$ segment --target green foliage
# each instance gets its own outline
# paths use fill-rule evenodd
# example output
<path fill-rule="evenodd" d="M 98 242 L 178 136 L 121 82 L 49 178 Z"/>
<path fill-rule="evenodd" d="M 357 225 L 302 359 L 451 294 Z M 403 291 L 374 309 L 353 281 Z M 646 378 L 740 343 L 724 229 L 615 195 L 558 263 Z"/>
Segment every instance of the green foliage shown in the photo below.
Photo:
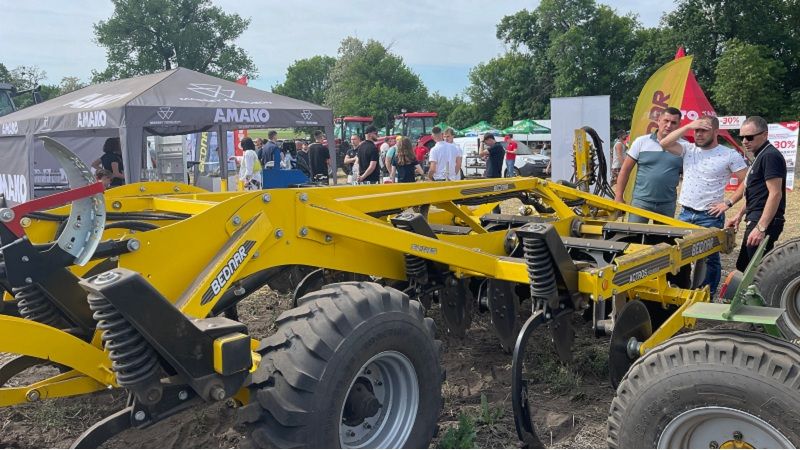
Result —
<path fill-rule="evenodd" d="M 453 427 L 448 429 L 439 443 L 438 448 L 443 449 L 456 449 L 475 448 L 475 444 L 476 434 L 473 419 L 462 412 L 459 416 L 458 427 Z"/>
<path fill-rule="evenodd" d="M 393 54 L 380 42 L 373 40 L 365 42 L 353 37 L 348 37 L 343 40 L 339 49 L 338 58 L 330 74 L 330 86 L 325 95 L 325 104 L 333 108 L 336 115 L 358 115 L 373 116 L 378 127 L 386 126 L 388 117 L 399 112 L 404 108 L 409 111 L 420 111 L 425 105 L 428 97 L 426 88 L 417 74 L 413 73 L 405 64 L 402 58 Z"/>
<path fill-rule="evenodd" d="M 272 90 L 275 93 L 321 105 L 325 100 L 325 92 L 329 89 L 330 73 L 336 62 L 335 58 L 328 56 L 318 56 L 310 58 L 298 60 L 288 67 L 285 82 L 274 86 Z"/>
<path fill-rule="evenodd" d="M 11 82 L 11 74 L 4 64 L 0 63 L 0 82 L 9 83 Z"/>
<path fill-rule="evenodd" d="M 499 407 L 491 406 L 488 401 L 486 395 L 482 393 L 481 396 L 480 410 L 479 421 L 483 424 L 491 427 L 498 423 L 498 421 L 502 418 L 503 414 L 503 409 Z"/>
<path fill-rule="evenodd" d="M 784 95 L 781 82 L 786 70 L 784 66 L 770 55 L 769 49 L 762 46 L 748 44 L 735 39 L 728 42 L 725 50 L 720 57 L 715 69 L 715 81 L 712 88 L 714 99 L 724 112 L 734 114 L 761 115 L 768 119 L 779 119 L 784 106 Z"/>
<path fill-rule="evenodd" d="M 93 72 L 94 81 L 103 81 L 145 74 L 182 67 L 232 80 L 242 75 L 256 76 L 256 67 L 245 51 L 233 43 L 249 25 L 250 21 L 235 14 L 227 14 L 220 8 L 212 5 L 210 0 L 112 0 L 115 10 L 110 19 L 94 24 L 96 42 L 106 48 L 108 68 L 101 72 Z"/>
<path fill-rule="evenodd" d="M 477 106 L 473 103 L 465 103 L 455 107 L 455 108 L 447 117 L 446 122 L 455 129 L 461 129 L 471 125 L 481 120 L 480 117 Z"/>

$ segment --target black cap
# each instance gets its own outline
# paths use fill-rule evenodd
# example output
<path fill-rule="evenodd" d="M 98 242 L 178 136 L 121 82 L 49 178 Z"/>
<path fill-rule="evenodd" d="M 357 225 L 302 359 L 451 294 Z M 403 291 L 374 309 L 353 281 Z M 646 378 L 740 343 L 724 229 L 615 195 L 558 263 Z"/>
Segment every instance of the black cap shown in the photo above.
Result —
<path fill-rule="evenodd" d="M 489 132 L 488 132 L 484 134 L 483 138 L 484 140 L 488 139 L 492 139 L 495 140 L 495 137 L 493 133 Z"/>
<path fill-rule="evenodd" d="M 365 134 L 375 133 L 378 131 L 377 128 L 373 125 L 369 125 L 365 130 Z"/>

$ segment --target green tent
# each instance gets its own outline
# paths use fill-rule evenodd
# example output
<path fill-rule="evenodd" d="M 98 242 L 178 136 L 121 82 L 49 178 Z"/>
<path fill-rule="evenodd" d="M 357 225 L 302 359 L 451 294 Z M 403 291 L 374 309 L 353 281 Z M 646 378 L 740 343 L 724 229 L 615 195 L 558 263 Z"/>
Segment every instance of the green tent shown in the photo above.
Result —
<path fill-rule="evenodd" d="M 468 136 L 476 136 L 483 133 L 490 132 L 496 134 L 500 134 L 501 131 L 485 121 L 481 121 L 471 126 L 466 128 L 459 131 L 459 135 Z"/>
<path fill-rule="evenodd" d="M 530 119 L 526 119 L 520 121 L 516 124 L 502 130 L 506 134 L 546 134 L 552 131 L 548 128 L 543 126 Z"/>

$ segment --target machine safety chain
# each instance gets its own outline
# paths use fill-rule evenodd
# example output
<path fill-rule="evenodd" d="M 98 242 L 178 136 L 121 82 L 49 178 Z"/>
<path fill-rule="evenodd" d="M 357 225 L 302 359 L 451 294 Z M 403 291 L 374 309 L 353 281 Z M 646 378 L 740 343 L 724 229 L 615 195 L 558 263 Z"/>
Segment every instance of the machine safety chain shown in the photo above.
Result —
<path fill-rule="evenodd" d="M 161 390 L 159 372 L 160 366 L 155 352 L 142 336 L 116 309 L 106 298 L 101 295 L 90 293 L 87 297 L 90 308 L 93 312 L 93 317 L 97 322 L 97 328 L 103 331 L 102 340 L 112 362 L 112 369 L 120 386 L 127 388 L 134 392 L 138 400 L 146 404 L 153 404 L 159 401 L 161 397 Z"/>

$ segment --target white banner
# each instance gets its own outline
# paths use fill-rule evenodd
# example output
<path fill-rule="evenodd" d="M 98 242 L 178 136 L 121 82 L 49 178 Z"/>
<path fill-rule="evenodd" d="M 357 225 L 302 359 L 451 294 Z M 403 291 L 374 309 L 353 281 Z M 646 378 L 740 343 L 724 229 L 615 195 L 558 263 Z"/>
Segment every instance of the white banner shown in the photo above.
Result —
<path fill-rule="evenodd" d="M 728 130 L 733 129 L 737 130 L 741 128 L 741 126 L 745 120 L 747 116 L 721 116 L 717 118 L 719 119 L 720 129 L 724 129 Z"/>
<path fill-rule="evenodd" d="M 768 128 L 769 132 L 768 134 L 769 140 L 785 157 L 787 165 L 787 190 L 793 190 L 793 186 L 795 177 L 795 172 L 798 137 L 798 131 L 800 128 L 800 122 L 795 121 L 793 122 L 784 122 L 773 124 L 769 124 Z"/>
<path fill-rule="evenodd" d="M 574 174 L 573 163 L 573 150 L 574 130 L 586 126 L 593 128 L 603 141 L 604 152 L 606 161 L 610 161 L 610 150 L 611 146 L 610 133 L 610 96 L 606 95 L 596 96 L 560 98 L 551 98 L 551 177 L 552 181 L 563 180 L 570 180 Z M 610 163 L 607 168 L 610 172 Z M 610 173 L 606 176 L 610 179 Z"/>

